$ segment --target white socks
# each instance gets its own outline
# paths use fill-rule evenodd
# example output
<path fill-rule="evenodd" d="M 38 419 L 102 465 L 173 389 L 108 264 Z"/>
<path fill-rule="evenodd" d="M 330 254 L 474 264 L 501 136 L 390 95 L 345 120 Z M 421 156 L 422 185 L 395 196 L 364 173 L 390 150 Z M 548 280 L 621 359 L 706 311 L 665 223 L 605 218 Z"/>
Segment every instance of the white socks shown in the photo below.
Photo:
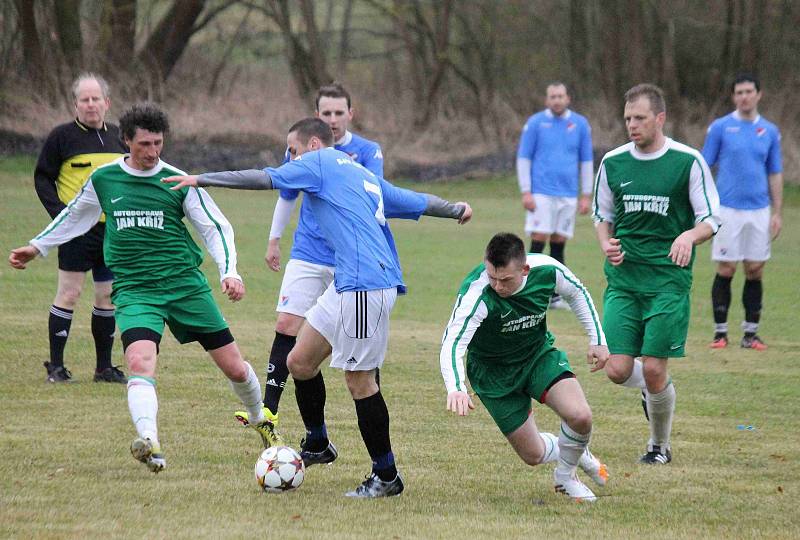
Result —
<path fill-rule="evenodd" d="M 581 456 L 585 451 L 591 437 L 591 432 L 586 434 L 580 434 L 571 429 L 566 423 L 562 421 L 561 426 L 561 430 L 558 438 L 559 454 L 558 463 L 556 469 L 556 473 L 560 476 L 566 476 L 574 474 Z"/>
<path fill-rule="evenodd" d="M 635 358 L 631 375 L 626 381 L 622 382 L 622 386 L 640 389 L 641 390 L 646 390 L 646 385 L 643 373 L 643 365 L 640 358 Z"/>
<path fill-rule="evenodd" d="M 262 407 L 263 407 L 262 400 L 260 383 L 257 376 L 249 362 L 245 362 L 248 372 L 246 380 L 241 382 L 230 381 L 232 388 L 236 394 L 241 400 L 248 412 L 249 422 L 253 424 L 258 424 L 265 420 Z"/>
<path fill-rule="evenodd" d="M 676 399 L 676 394 L 674 386 L 670 380 L 664 390 L 656 394 L 648 393 L 646 397 L 651 437 L 648 443 L 648 451 L 652 451 L 654 446 L 659 446 L 663 454 L 670 446 L 670 437 L 674 410 Z"/>
<path fill-rule="evenodd" d="M 127 394 L 129 410 L 134 424 L 140 437 L 148 439 L 158 444 L 157 416 L 158 408 L 158 404 L 155 387 L 155 380 L 151 378 L 133 375 L 129 377 L 127 385 Z"/>
<path fill-rule="evenodd" d="M 558 438 L 553 434 L 546 432 L 540 432 L 539 434 L 545 445 L 545 451 L 539 464 L 549 463 L 558 460 L 559 456 Z"/>

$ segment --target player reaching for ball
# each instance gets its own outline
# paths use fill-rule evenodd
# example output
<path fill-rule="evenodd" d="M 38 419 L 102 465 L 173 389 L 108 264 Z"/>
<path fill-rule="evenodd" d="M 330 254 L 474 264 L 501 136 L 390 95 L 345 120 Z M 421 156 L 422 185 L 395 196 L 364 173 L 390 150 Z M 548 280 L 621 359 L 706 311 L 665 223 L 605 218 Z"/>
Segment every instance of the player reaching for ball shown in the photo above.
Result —
<path fill-rule="evenodd" d="M 578 500 L 596 501 L 594 493 L 576 477 L 578 465 L 599 485 L 605 485 L 608 477 L 607 468 L 588 449 L 592 426 L 592 413 L 565 354 L 554 346 L 554 336 L 547 330 L 546 315 L 552 294 L 560 294 L 585 328 L 590 340 L 587 356 L 593 372 L 600 368 L 596 362 L 607 360 L 609 355 L 599 318 L 588 291 L 567 267 L 550 257 L 542 254 L 526 254 L 523 241 L 512 233 L 499 233 L 492 238 L 486 248 L 484 262 L 470 272 L 460 287 L 454 309 L 443 338 L 440 360 L 441 369 L 447 391 L 447 409 L 465 417 L 474 406 L 466 388 L 464 358 L 468 355 L 466 371 L 473 389 L 513 448 L 524 462 L 532 466 L 557 461 L 554 477 L 555 490 Z M 559 436 L 539 431 L 531 413 L 531 398 L 551 408 L 562 420 Z"/>

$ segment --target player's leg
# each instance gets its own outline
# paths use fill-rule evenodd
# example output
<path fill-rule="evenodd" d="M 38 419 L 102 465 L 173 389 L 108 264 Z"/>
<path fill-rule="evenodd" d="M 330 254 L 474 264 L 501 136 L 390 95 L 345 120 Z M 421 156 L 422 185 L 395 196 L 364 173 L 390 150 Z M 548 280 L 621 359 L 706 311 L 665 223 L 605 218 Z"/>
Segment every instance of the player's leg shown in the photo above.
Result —
<path fill-rule="evenodd" d="M 675 388 L 668 374 L 666 358 L 643 356 L 644 375 L 647 387 L 647 407 L 650 430 L 650 437 L 647 447 L 647 452 L 641 457 L 640 462 L 648 464 L 665 464 L 672 460 L 670 439 L 676 400 Z"/>
<path fill-rule="evenodd" d="M 113 275 L 104 264 L 99 264 L 92 269 L 95 299 L 92 314 L 91 327 L 95 345 L 96 357 L 96 367 L 94 377 L 94 382 L 126 383 L 127 379 L 122 371 L 112 364 L 112 352 L 116 327 L 114 315 L 115 309 L 111 301 L 111 297 L 113 282 Z"/>
<path fill-rule="evenodd" d="M 768 207 L 763 209 L 744 211 L 747 223 L 743 232 L 743 241 L 745 281 L 742 296 L 745 312 L 745 318 L 743 325 L 744 335 L 741 342 L 742 347 L 761 351 L 767 349 L 766 345 L 757 334 L 763 301 L 763 292 L 762 279 L 764 267 L 771 254 L 770 211 Z"/>
<path fill-rule="evenodd" d="M 530 253 L 542 253 L 550 236 L 553 232 L 553 207 L 551 197 L 544 195 L 532 194 L 536 205 L 534 211 L 526 211 L 525 230 L 526 234 L 531 237 Z"/>
<path fill-rule="evenodd" d="M 138 435 L 131 445 L 131 452 L 135 459 L 143 463 L 153 472 L 157 473 L 165 467 L 166 463 L 160 446 L 157 422 L 158 405 L 155 376 L 158 348 L 162 335 L 151 328 L 141 326 L 124 329 L 121 336 L 126 362 L 130 375 L 127 385 L 127 397 L 130 414 Z"/>
<path fill-rule="evenodd" d="M 565 197 L 556 197 L 554 200 L 556 206 L 553 227 L 554 231 L 550 238 L 550 256 L 565 265 L 565 247 L 566 243 L 574 234 L 575 217 L 577 210 L 577 198 Z"/>
<path fill-rule="evenodd" d="M 391 444 L 389 412 L 380 388 L 375 380 L 374 371 L 382 366 L 388 343 L 390 313 L 395 303 L 397 292 L 395 288 L 366 291 L 348 291 L 339 295 L 340 307 L 336 331 L 332 337 L 333 349 L 331 366 L 344 370 L 346 383 L 354 401 L 360 433 L 372 461 L 371 474 L 366 481 L 346 495 L 354 497 L 379 497 L 399 495 L 404 489 L 402 479 L 398 473 Z"/>
<path fill-rule="evenodd" d="M 70 331 L 75 306 L 81 294 L 86 275 L 86 271 L 69 271 L 59 268 L 57 291 L 49 311 L 48 328 L 50 355 L 49 362 L 44 363 L 48 373 L 47 382 L 70 382 L 71 374 L 64 366 L 64 352 Z M 62 266 L 62 246 L 59 250 L 59 267 Z"/>
<path fill-rule="evenodd" d="M 742 229 L 743 225 L 740 214 L 734 208 L 720 207 L 720 216 L 725 224 L 712 239 L 712 259 L 716 264 L 716 274 L 712 285 L 711 298 L 715 329 L 713 339 L 710 345 L 711 349 L 718 349 L 725 348 L 728 344 L 728 315 L 731 302 L 731 283 L 736 271 L 737 263 L 742 260 Z"/>

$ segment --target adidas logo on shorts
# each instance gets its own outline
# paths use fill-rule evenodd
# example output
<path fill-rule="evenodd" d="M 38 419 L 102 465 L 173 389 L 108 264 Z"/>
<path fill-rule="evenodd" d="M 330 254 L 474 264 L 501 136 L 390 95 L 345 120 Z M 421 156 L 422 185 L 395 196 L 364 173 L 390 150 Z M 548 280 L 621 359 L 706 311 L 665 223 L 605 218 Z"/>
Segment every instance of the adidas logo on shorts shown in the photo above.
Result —
<path fill-rule="evenodd" d="M 353 364 L 357 363 L 357 361 L 353 356 L 346 361 L 347 364 Z"/>

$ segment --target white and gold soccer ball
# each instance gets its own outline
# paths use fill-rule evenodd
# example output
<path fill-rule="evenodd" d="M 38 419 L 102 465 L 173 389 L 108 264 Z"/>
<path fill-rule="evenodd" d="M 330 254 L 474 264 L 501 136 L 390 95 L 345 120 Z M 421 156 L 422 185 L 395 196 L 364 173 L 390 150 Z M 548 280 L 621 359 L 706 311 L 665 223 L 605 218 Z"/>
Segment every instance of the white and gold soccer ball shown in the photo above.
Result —
<path fill-rule="evenodd" d="M 259 457 L 255 465 L 255 478 L 261 488 L 267 492 L 279 493 L 296 489 L 302 484 L 305 474 L 305 468 L 302 458 L 295 450 L 287 446 L 274 446 L 264 450 Z"/>

